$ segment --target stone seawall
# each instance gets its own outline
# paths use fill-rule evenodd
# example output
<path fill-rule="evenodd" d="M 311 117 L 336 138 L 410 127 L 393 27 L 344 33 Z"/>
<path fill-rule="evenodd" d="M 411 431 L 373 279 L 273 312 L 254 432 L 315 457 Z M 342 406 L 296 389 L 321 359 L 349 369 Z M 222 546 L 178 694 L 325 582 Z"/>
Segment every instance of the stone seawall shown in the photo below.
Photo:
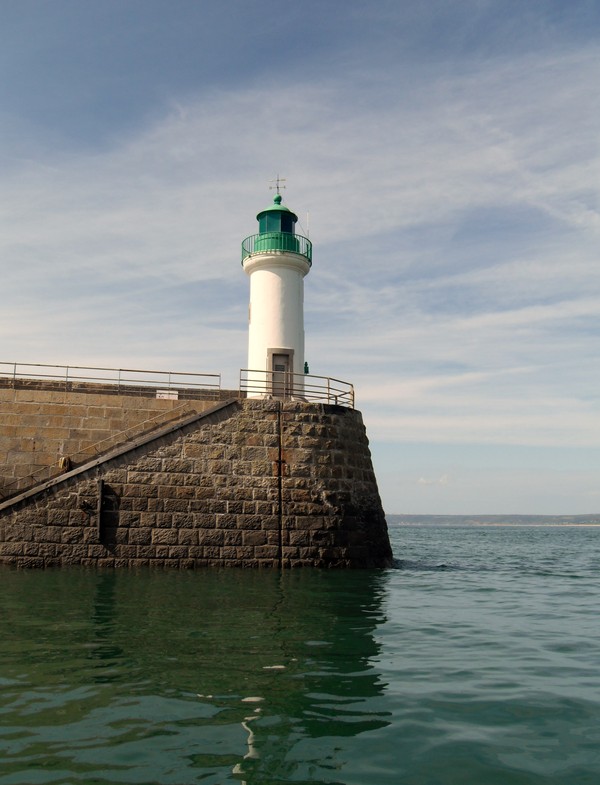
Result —
<path fill-rule="evenodd" d="M 145 429 L 156 428 L 158 424 L 194 411 L 200 412 L 213 405 L 215 400 L 175 400 L 156 398 L 156 391 L 150 390 L 147 395 L 116 392 L 89 392 L 42 388 L 40 384 L 26 383 L 16 387 L 0 386 L 0 498 L 33 484 L 36 473 L 39 480 L 44 478 L 44 469 L 56 469 L 61 458 L 68 458 L 72 464 L 80 464 L 120 443 L 124 442 Z"/>
<path fill-rule="evenodd" d="M 391 564 L 391 551 L 361 413 L 336 406 L 292 402 L 247 400 L 224 403 L 118 447 L 106 455 L 0 504 L 0 562 L 19 566 L 40 567 L 76 564 L 107 567 L 256 567 L 260 566 L 379 567 Z"/>

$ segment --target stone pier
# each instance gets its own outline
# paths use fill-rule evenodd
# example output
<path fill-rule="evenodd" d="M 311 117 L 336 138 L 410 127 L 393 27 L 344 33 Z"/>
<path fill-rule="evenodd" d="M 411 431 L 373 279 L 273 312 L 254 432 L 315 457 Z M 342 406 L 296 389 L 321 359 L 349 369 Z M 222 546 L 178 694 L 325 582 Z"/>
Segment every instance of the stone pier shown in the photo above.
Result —
<path fill-rule="evenodd" d="M 362 418 L 358 411 L 331 405 L 274 400 L 232 400 L 198 406 L 204 411 L 193 411 L 112 447 L 98 457 L 89 458 L 64 473 L 24 489 L 0 503 L 0 563 L 25 567 L 80 565 L 111 568 L 171 567 L 180 568 L 225 567 L 384 567 L 391 564 L 391 550 Z M 4 480 L 12 474 L 7 457 L 0 471 Z M 18 418 L 9 425 L 18 430 Z M 83 419 L 78 430 L 86 431 Z"/>

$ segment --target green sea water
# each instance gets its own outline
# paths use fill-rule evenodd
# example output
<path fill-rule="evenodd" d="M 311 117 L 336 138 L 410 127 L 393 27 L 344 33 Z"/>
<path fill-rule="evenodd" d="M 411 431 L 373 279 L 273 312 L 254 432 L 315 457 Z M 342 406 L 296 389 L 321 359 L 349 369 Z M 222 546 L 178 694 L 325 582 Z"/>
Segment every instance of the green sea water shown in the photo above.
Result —
<path fill-rule="evenodd" d="M 140 783 L 145 785 L 326 783 L 330 785 L 597 785 L 600 781 L 600 646 L 599 601 L 600 527 L 397 526 L 390 530 L 398 568 L 366 571 L 294 571 L 100 572 L 79 570 L 32 572 L 0 569 L 0 785 Z"/>

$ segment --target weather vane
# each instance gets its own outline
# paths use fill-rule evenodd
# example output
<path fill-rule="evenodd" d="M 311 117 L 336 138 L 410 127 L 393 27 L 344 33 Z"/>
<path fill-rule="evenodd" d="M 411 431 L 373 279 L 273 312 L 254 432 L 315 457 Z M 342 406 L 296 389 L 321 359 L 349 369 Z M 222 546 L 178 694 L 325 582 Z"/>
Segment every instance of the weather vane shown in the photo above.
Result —
<path fill-rule="evenodd" d="M 278 173 L 276 179 L 267 181 L 271 183 L 275 183 L 275 185 L 270 185 L 269 190 L 276 189 L 278 195 L 280 195 L 280 189 L 285 189 L 286 186 L 280 184 L 286 182 L 286 178 L 280 178 Z"/>

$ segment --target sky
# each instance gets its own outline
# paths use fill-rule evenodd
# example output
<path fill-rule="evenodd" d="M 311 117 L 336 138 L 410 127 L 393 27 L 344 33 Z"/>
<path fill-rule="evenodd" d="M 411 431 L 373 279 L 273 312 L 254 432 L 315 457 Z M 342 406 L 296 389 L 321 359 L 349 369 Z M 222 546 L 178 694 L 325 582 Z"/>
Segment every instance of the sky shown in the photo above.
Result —
<path fill-rule="evenodd" d="M 235 388 L 247 358 L 248 279 L 240 265 L 240 241 L 257 230 L 255 214 L 271 202 L 270 179 L 285 177 L 284 199 L 314 244 L 313 268 L 305 280 L 306 351 L 311 373 L 351 381 L 366 425 L 384 508 L 390 514 L 584 514 L 600 512 L 600 266 L 600 4 L 595 0 L 279 0 L 0 0 L 0 363 L 39 363 L 222 373 L 223 386 Z"/>

